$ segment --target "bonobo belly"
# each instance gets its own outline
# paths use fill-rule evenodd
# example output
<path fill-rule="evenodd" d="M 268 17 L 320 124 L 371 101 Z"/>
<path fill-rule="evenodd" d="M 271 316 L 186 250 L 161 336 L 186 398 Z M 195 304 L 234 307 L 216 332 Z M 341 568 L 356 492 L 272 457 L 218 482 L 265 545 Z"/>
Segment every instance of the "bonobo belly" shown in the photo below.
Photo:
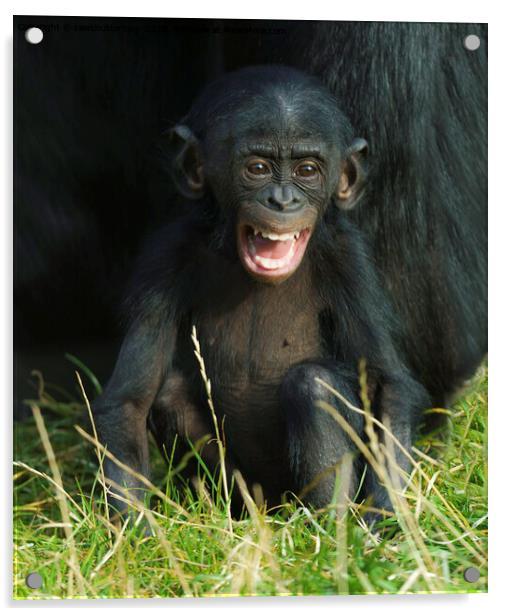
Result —
<path fill-rule="evenodd" d="M 283 284 L 278 287 L 263 287 L 223 314 L 196 314 L 196 326 L 206 367 L 212 386 L 212 395 L 217 414 L 224 423 L 227 450 L 235 463 L 250 481 L 259 481 L 267 491 L 283 489 L 285 468 L 284 459 L 285 428 L 279 403 L 280 384 L 290 367 L 303 361 L 316 359 L 322 356 L 322 349 L 318 315 L 319 309 L 307 287 L 306 294 L 298 293 L 298 287 Z"/>

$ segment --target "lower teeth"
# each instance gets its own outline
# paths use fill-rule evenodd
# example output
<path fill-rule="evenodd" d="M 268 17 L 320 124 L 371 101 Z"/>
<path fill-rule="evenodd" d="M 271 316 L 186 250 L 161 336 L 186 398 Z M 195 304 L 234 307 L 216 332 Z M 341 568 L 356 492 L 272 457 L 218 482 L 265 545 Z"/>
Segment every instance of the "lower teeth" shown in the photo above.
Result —
<path fill-rule="evenodd" d="M 249 246 L 249 251 L 250 255 L 257 264 L 261 266 L 265 269 L 275 270 L 280 268 L 289 263 L 294 255 L 295 249 L 295 239 L 291 240 L 291 245 L 287 255 L 279 259 L 275 259 L 264 257 L 262 257 L 257 254 L 252 236 L 249 236 L 248 240 Z"/>

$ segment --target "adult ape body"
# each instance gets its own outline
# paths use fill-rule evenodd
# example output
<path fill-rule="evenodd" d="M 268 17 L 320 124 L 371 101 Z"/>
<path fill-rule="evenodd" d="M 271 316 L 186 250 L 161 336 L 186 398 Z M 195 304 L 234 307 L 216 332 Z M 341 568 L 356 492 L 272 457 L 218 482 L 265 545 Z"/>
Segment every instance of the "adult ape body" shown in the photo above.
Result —
<path fill-rule="evenodd" d="M 487 353 L 487 59 L 488 35 L 487 24 L 348 22 L 319 22 L 308 28 L 299 23 L 299 31 L 310 43 L 301 57 L 301 66 L 319 77 L 341 101 L 341 106 L 357 131 L 369 141 L 372 164 L 369 168 L 369 189 L 361 207 L 348 214 L 372 242 L 376 264 L 402 325 L 401 347 L 405 359 L 431 395 L 433 406 L 449 406 L 467 379 L 472 377 Z M 468 34 L 479 35 L 481 47 L 472 53 L 462 44 Z M 432 413 L 429 417 L 433 421 L 446 416 Z M 301 43 L 296 33 L 293 50 Z"/>
<path fill-rule="evenodd" d="M 224 420 L 228 471 L 238 468 L 250 484 L 259 483 L 269 504 L 278 503 L 284 491 L 301 492 L 317 475 L 322 476 L 305 497 L 316 506 L 326 505 L 332 497 L 335 475 L 327 472 L 356 449 L 337 423 L 314 404 L 318 398 L 330 401 L 360 436 L 363 431 L 362 417 L 334 399 L 315 379 L 320 376 L 354 404 L 359 406 L 358 361 L 366 360 L 370 396 L 375 413 L 389 425 L 403 445 L 409 448 L 420 412 L 429 404 L 425 390 L 410 376 L 392 344 L 394 324 L 361 235 L 343 214 L 359 200 L 364 182 L 365 140 L 353 138 L 352 128 L 329 92 L 315 79 L 285 67 L 243 69 L 210 85 L 196 102 L 187 117 L 171 132 L 175 182 L 184 198 L 181 217 L 158 235 L 141 261 L 130 298 L 131 324 L 110 383 L 93 408 L 100 439 L 111 452 L 138 472 L 148 473 L 147 436 L 148 426 L 162 449 L 171 450 L 176 435 L 181 446 L 214 433 L 190 338 L 192 324 L 196 326 L 220 421 Z M 369 469 L 364 490 L 377 507 L 389 508 L 386 494 Z M 105 473 L 119 484 L 137 487 L 131 476 L 109 462 Z M 217 447 L 210 442 L 201 449 L 202 458 L 212 467 L 217 463 Z M 357 458 L 349 490 L 356 491 L 360 467 Z"/>

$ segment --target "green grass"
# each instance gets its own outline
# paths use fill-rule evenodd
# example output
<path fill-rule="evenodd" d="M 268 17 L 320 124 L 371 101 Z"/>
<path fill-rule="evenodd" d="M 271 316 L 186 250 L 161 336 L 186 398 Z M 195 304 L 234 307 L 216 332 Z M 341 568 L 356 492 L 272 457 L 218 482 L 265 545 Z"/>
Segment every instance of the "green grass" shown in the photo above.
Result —
<path fill-rule="evenodd" d="M 385 522 L 383 532 L 372 533 L 361 521 L 357 506 L 332 505 L 324 511 L 313 511 L 293 503 L 272 512 L 258 511 L 246 495 L 251 514 L 230 522 L 220 486 L 216 483 L 193 494 L 190 490 L 178 493 L 158 452 L 152 447 L 153 480 L 162 492 L 152 499 L 152 513 L 141 510 L 141 517 L 150 517 L 157 536 L 145 537 L 143 521 L 137 526 L 116 526 L 107 521 L 102 487 L 93 448 L 74 428 L 85 408 L 78 393 L 69 396 L 59 389 L 41 388 L 39 405 L 55 457 L 52 469 L 35 420 L 15 425 L 14 598 L 98 598 L 260 595 L 295 595 L 421 592 L 484 592 L 487 588 L 487 378 L 486 368 L 471 390 L 451 410 L 452 427 L 446 446 L 427 437 L 412 450 L 415 465 L 409 486 L 403 493 L 394 482 L 391 489 L 397 514 Z M 40 572 L 44 585 L 38 590 L 30 590 L 24 582 L 28 572 Z M 463 571 L 470 566 L 480 569 L 480 580 L 474 584 L 464 581 Z M 94 397 L 94 382 L 81 365 L 89 397 Z M 64 492 L 57 490 L 52 479 L 58 484 L 60 470 Z"/>

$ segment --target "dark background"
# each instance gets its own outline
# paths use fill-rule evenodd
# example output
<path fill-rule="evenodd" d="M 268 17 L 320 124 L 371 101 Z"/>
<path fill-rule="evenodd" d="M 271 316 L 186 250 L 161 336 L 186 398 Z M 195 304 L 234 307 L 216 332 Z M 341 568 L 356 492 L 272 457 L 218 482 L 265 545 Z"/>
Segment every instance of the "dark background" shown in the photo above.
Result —
<path fill-rule="evenodd" d="M 15 168 L 15 305 L 16 391 L 19 399 L 31 394 L 29 371 L 40 368 L 50 382 L 70 384 L 74 368 L 63 358 L 67 351 L 78 356 L 104 381 L 109 374 L 121 334 L 119 310 L 123 290 L 134 258 L 145 235 L 170 214 L 172 192 L 159 149 L 162 132 L 182 117 L 204 84 L 224 71 L 263 58 L 265 46 L 272 51 L 290 35 L 289 24 L 269 22 L 231 22 L 210 20 L 35 17 L 14 17 L 15 72 L 14 92 Z M 31 45 L 24 40 L 27 27 L 38 26 L 45 32 L 41 45 Z"/>
<path fill-rule="evenodd" d="M 436 268 L 425 255 L 437 227 L 455 236 L 455 247 L 464 244 L 461 224 L 476 247 L 471 256 L 451 253 L 442 257 L 450 267 L 430 288 L 423 280 L 419 298 L 442 296 L 442 306 L 463 304 L 467 297 L 475 304 L 470 316 L 464 312 L 444 318 L 439 304 L 425 308 L 438 325 L 428 340 L 428 354 L 440 355 L 436 345 L 449 344 L 442 333 L 453 330 L 455 321 L 474 338 L 474 364 L 486 349 L 486 60 L 487 26 L 462 24 L 412 24 L 128 18 L 14 17 L 14 252 L 14 320 L 16 409 L 23 408 L 19 400 L 32 395 L 30 370 L 40 369 L 48 381 L 73 388 L 73 366 L 64 358 L 65 352 L 76 355 L 105 382 L 110 373 L 122 333 L 120 302 L 135 257 L 148 234 L 174 213 L 176 203 L 167 172 L 163 131 L 181 118 L 205 83 L 226 71 L 247 65 L 270 62 L 289 64 L 318 75 L 335 91 L 359 132 L 369 140 L 372 159 L 372 194 L 383 194 L 383 204 L 368 199 L 361 213 L 351 214 L 375 229 L 372 235 L 381 270 L 400 269 L 402 278 L 418 276 L 417 267 Z M 398 258 L 386 258 L 390 251 L 384 231 L 387 210 L 399 237 Z M 483 46 L 473 54 L 461 45 L 465 34 L 479 33 Z M 38 25 L 45 33 L 41 45 L 26 43 L 25 29 Z M 454 366 L 456 371 L 467 373 L 471 366 Z M 452 378 L 443 365 L 443 379 Z M 416 365 L 415 370 L 423 374 L 425 367 Z"/>

